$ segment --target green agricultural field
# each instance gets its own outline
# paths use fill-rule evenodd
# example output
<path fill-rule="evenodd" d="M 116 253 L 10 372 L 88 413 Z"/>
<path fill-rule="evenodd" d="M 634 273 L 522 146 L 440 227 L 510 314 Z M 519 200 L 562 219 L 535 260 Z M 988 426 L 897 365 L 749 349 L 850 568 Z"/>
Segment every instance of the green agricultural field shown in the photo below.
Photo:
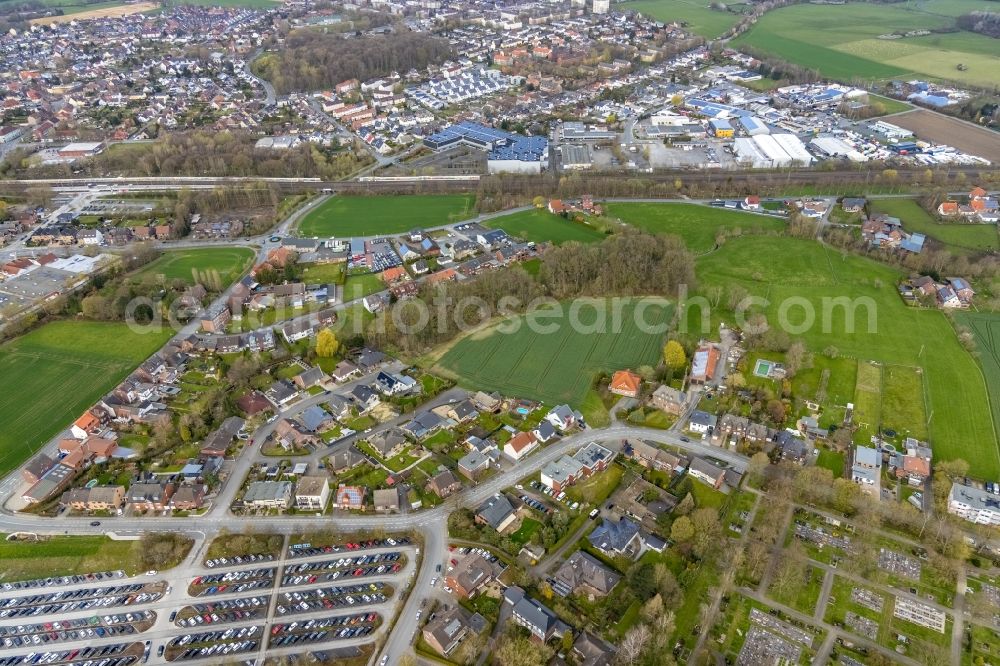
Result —
<path fill-rule="evenodd" d="M 298 231 L 303 236 L 333 237 L 376 236 L 384 234 L 397 234 L 418 228 L 437 227 L 462 220 L 471 216 L 474 203 L 474 195 L 406 195 L 373 197 L 353 196 L 333 196 L 306 215 L 299 225 Z"/>
<path fill-rule="evenodd" d="M 278 6 L 280 3 L 276 0 L 175 0 L 175 4 L 182 4 L 212 7 L 244 7 L 254 9 L 269 9 Z"/>
<path fill-rule="evenodd" d="M 511 235 L 528 241 L 539 242 L 551 242 L 557 245 L 568 241 L 593 242 L 603 239 L 605 235 L 598 230 L 585 224 L 572 221 L 544 210 L 535 209 L 495 218 L 488 221 L 485 225 L 492 229 L 502 229 Z"/>
<path fill-rule="evenodd" d="M 622 4 L 623 9 L 632 9 L 661 22 L 686 22 L 690 31 L 705 38 L 712 39 L 719 37 L 729 30 L 739 19 L 738 14 L 722 11 L 717 11 L 709 8 L 709 3 L 699 0 L 638 0 Z"/>
<path fill-rule="evenodd" d="M 823 75 L 848 82 L 860 78 L 879 80 L 912 76 L 950 80 L 988 87 L 1000 84 L 1000 59 L 993 39 L 976 33 L 961 32 L 894 39 L 878 39 L 880 35 L 903 31 L 953 27 L 955 13 L 933 11 L 951 3 L 940 3 L 928 9 L 915 2 L 888 6 L 854 2 L 843 5 L 824 5 L 802 4 L 774 10 L 764 15 L 751 30 L 733 41 L 735 46 L 749 46 L 811 69 L 818 69 Z M 956 68 L 960 63 L 965 66 L 964 72 Z"/>
<path fill-rule="evenodd" d="M 991 399 L 992 414 L 995 427 L 1000 426 L 1000 314 L 979 312 L 961 312 L 954 315 L 958 324 L 968 327 L 974 333 L 976 346 L 976 354 L 983 372 Z"/>
<path fill-rule="evenodd" d="M 926 440 L 928 434 L 926 421 L 927 415 L 924 406 L 922 372 L 919 368 L 891 365 L 883 368 L 882 407 L 882 430 L 895 430 L 900 436 L 911 436 L 921 440 Z"/>
<path fill-rule="evenodd" d="M 170 338 L 170 330 L 144 334 L 132 332 L 125 324 L 65 321 L 50 323 L 0 347 L 0 375 L 9 389 L 0 392 L 0 476 L 14 469 L 74 420 Z"/>
<path fill-rule="evenodd" d="M 871 202 L 870 206 L 873 212 L 878 212 L 897 217 L 901 220 L 906 231 L 921 233 L 940 242 L 954 252 L 965 254 L 993 250 L 1000 247 L 1000 237 L 997 224 L 939 223 L 917 201 L 910 199 L 876 199 Z"/>
<path fill-rule="evenodd" d="M 759 232 L 784 230 L 785 221 L 779 218 L 695 204 L 671 203 L 608 203 L 604 214 L 610 218 L 617 218 L 631 225 L 653 233 L 675 234 L 682 237 L 690 249 L 697 254 L 713 249 L 718 232 L 740 230 Z"/>
<path fill-rule="evenodd" d="M 936 456 L 942 459 L 964 458 L 985 476 L 1000 476 L 1000 457 L 993 422 L 989 415 L 987 388 L 972 357 L 962 347 L 943 312 L 907 307 L 898 297 L 895 286 L 902 275 L 897 270 L 860 257 L 844 255 L 809 240 L 780 237 L 747 237 L 730 239 L 720 250 L 698 258 L 697 273 L 701 288 L 721 287 L 727 294 L 737 285 L 768 302 L 762 309 L 772 326 L 779 323 L 778 314 L 785 303 L 789 337 L 801 339 L 811 351 L 820 354 L 829 346 L 837 347 L 839 354 L 858 360 L 857 385 L 882 391 L 874 377 L 867 377 L 868 360 L 887 366 L 921 368 L 928 415 L 931 419 L 929 436 Z M 867 415 L 855 395 L 856 421 L 868 419 L 874 427 L 878 414 Z M 855 320 L 850 323 L 846 308 L 830 299 L 846 298 L 850 301 Z M 816 317 L 812 326 L 803 326 L 807 304 Z M 882 422 L 897 424 L 896 416 L 881 413 Z M 883 399 L 879 404 L 880 411 L 897 402 Z M 731 313 L 719 312 L 719 316 L 732 322 Z M 699 328 L 688 322 L 692 334 Z M 727 305 L 724 295 L 720 307 Z M 920 401 L 919 393 L 911 400 Z"/>
<path fill-rule="evenodd" d="M 222 285 L 227 286 L 236 280 L 249 268 L 254 257 L 253 251 L 247 248 L 221 247 L 202 249 L 170 250 L 134 274 L 135 277 L 160 276 L 167 280 L 183 280 L 192 284 L 203 276 L 218 273 Z"/>
<path fill-rule="evenodd" d="M 869 102 L 871 105 L 880 104 L 884 109 L 883 114 L 891 114 L 900 113 L 914 108 L 913 106 L 905 102 L 887 97 L 873 94 L 869 94 Z"/>
<path fill-rule="evenodd" d="M 560 309 L 564 317 L 555 318 L 543 313 L 516 318 L 458 341 L 438 362 L 438 371 L 457 377 L 462 384 L 484 390 L 496 390 L 508 395 L 530 398 L 554 405 L 564 403 L 581 407 L 596 373 L 657 363 L 664 334 L 642 331 L 635 322 L 638 301 L 621 299 L 609 301 L 592 300 L 575 302 L 581 304 L 578 321 L 591 326 L 598 321 L 597 308 L 605 309 L 612 324 L 611 307 L 620 302 L 622 327 L 619 333 L 610 324 L 606 331 L 576 330 L 570 325 L 571 307 L 567 304 Z M 650 325 L 669 321 L 672 307 L 668 302 L 642 300 L 649 305 L 642 314 Z M 503 332 L 499 329 L 513 323 L 520 325 L 515 332 Z M 552 325 L 553 332 L 536 332 L 531 326 L 539 330 Z"/>

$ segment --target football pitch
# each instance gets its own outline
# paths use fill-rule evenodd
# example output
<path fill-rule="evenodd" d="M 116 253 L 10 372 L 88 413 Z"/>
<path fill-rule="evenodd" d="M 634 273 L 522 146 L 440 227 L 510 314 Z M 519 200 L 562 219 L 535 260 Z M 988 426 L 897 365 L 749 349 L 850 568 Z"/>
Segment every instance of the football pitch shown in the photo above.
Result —
<path fill-rule="evenodd" d="M 44 444 L 66 427 L 166 342 L 171 333 L 168 329 L 155 333 L 141 334 L 130 331 L 126 325 L 115 323 L 66 321 L 50 323 L 0 347 L 0 375 L 4 378 L 5 388 L 0 394 L 0 476 L 20 465 Z"/>
<path fill-rule="evenodd" d="M 472 215 L 475 199 L 474 195 L 409 195 L 368 197 L 339 195 L 331 197 L 306 215 L 299 224 L 298 233 L 305 237 L 336 237 L 347 238 L 357 236 L 367 237 L 403 233 L 414 229 L 441 226 L 466 219 Z"/>
<path fill-rule="evenodd" d="M 647 329 L 637 323 L 636 315 L 652 325 L 669 323 L 673 309 L 670 303 L 661 299 L 613 299 L 607 300 L 579 299 L 556 308 L 558 318 L 540 312 L 518 317 L 462 339 L 439 360 L 438 367 L 456 376 L 469 387 L 538 400 L 550 405 L 567 404 L 580 408 L 596 373 L 657 364 L 665 334 Z M 511 321 L 520 325 L 514 333 L 502 331 Z M 612 312 L 618 308 L 621 326 L 614 326 Z M 578 307 L 578 326 L 573 325 L 573 309 Z M 597 324 L 603 319 L 608 323 L 605 327 Z M 551 332 L 542 332 L 542 327 L 551 327 Z"/>

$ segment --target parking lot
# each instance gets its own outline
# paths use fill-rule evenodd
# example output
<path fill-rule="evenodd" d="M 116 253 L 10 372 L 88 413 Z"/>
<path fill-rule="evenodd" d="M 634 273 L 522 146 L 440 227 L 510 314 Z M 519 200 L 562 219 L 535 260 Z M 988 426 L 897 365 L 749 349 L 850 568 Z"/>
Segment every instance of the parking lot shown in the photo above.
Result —
<path fill-rule="evenodd" d="M 257 659 L 265 649 L 297 654 L 302 644 L 314 649 L 348 649 L 372 641 L 374 633 L 383 630 L 384 618 L 392 615 L 406 584 L 415 571 L 415 548 L 406 538 L 369 540 L 314 547 L 308 544 L 291 547 L 284 556 L 257 554 L 215 558 L 167 572 L 150 572 L 129 578 L 122 572 L 106 572 L 1 584 L 0 595 L 0 666 L 37 664 L 123 666 L 140 663 L 187 662 L 209 664 Z"/>

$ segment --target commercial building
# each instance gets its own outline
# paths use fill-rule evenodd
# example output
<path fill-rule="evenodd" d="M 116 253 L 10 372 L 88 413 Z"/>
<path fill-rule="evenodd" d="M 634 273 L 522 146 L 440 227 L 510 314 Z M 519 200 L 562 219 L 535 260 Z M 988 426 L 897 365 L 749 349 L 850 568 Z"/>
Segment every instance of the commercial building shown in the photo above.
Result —
<path fill-rule="evenodd" d="M 548 140 L 544 137 L 528 137 L 470 122 L 462 122 L 444 129 L 424 139 L 424 144 L 436 152 L 463 145 L 487 152 L 489 172 L 494 173 L 508 172 L 519 173 L 539 173 L 548 166 Z"/>
<path fill-rule="evenodd" d="M 289 481 L 258 481 L 250 484 L 243 498 L 244 505 L 252 508 L 275 509 L 285 509 L 291 505 L 293 492 L 293 484 Z"/>
<path fill-rule="evenodd" d="M 329 501 L 330 489 L 328 480 L 326 476 L 302 476 L 297 483 L 295 493 L 295 504 L 296 508 L 315 511 L 324 511 Z"/>

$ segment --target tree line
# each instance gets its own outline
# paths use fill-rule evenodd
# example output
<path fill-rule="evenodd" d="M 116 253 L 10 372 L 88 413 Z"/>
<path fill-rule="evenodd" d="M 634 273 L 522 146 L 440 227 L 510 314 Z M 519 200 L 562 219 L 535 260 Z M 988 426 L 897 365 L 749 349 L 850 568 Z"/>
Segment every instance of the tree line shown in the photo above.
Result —
<path fill-rule="evenodd" d="M 570 243 L 550 249 L 543 254 L 537 279 L 518 266 L 485 274 L 475 279 L 422 286 L 416 300 L 405 300 L 393 304 L 365 328 L 365 339 L 368 344 L 414 354 L 451 339 L 465 328 L 479 326 L 495 316 L 522 313 L 531 302 L 543 297 L 565 300 L 577 297 L 603 297 L 652 295 L 666 297 L 676 296 L 683 285 L 694 286 L 694 259 L 680 238 L 625 229 L 595 244 Z"/>
<path fill-rule="evenodd" d="M 1000 13 L 989 12 L 985 11 L 976 11 L 960 16 L 957 20 L 956 24 L 959 28 L 991 37 L 996 38 L 1000 38 Z"/>
<path fill-rule="evenodd" d="M 271 82 L 280 95 L 295 91 L 312 91 L 331 88 L 342 81 L 354 78 L 362 81 L 387 75 L 394 71 L 405 71 L 411 68 L 422 69 L 451 57 L 451 50 L 446 40 L 420 33 L 395 32 L 382 36 L 371 36 L 360 38 L 347 38 L 316 30 L 298 30 L 290 33 L 280 51 L 265 54 L 252 63 L 252 69 L 256 75 Z"/>

